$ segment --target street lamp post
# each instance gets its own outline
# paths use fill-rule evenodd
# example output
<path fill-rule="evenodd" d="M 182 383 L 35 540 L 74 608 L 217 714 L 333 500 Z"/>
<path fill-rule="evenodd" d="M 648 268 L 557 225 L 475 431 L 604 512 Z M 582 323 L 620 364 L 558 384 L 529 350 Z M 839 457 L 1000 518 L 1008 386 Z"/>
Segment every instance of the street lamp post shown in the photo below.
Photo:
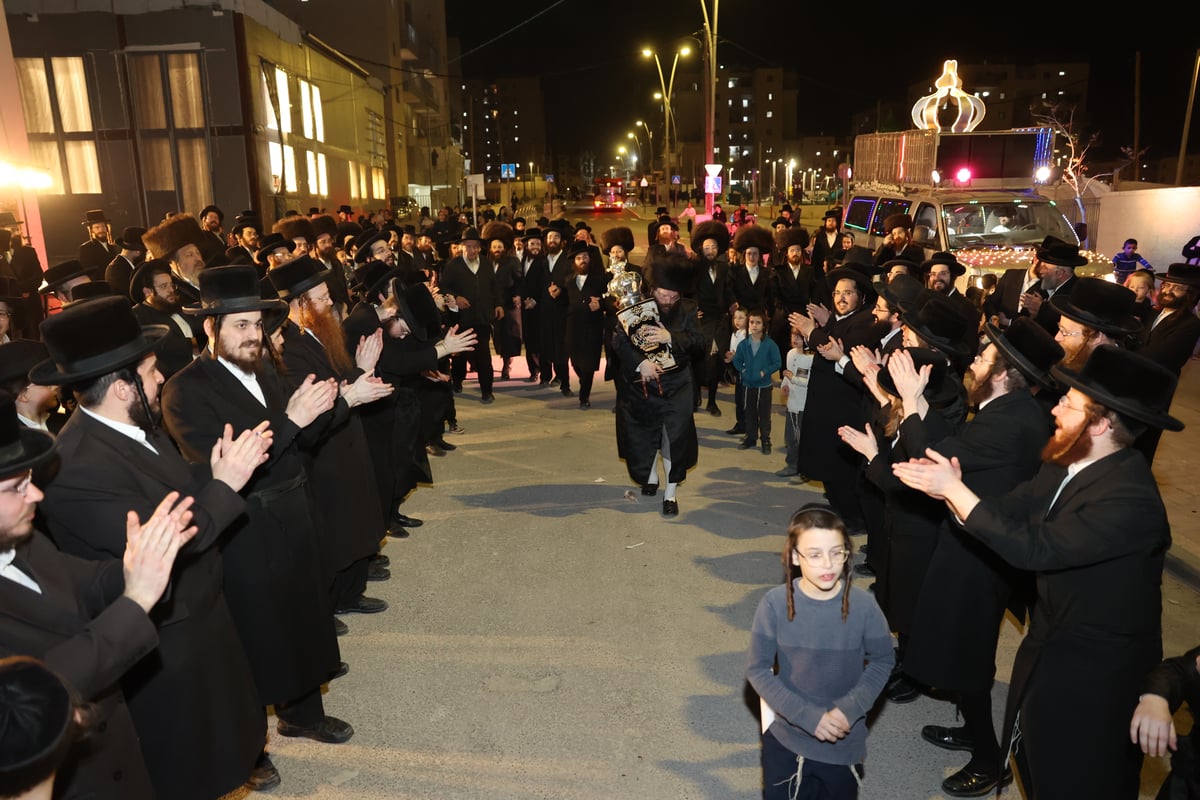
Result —
<path fill-rule="evenodd" d="M 715 159 L 715 131 L 717 64 L 717 36 L 719 0 L 712 0 L 713 4 L 711 16 L 707 7 L 708 0 L 699 0 L 703 16 L 705 75 L 705 120 L 704 159 L 705 163 L 713 163 Z M 705 205 L 707 214 L 711 216 L 713 211 L 714 195 L 706 193 Z"/>
<path fill-rule="evenodd" d="M 647 149 L 648 160 L 644 163 L 649 164 L 649 168 L 653 171 L 653 138 L 651 129 L 641 120 L 636 120 L 635 125 L 643 128 L 647 136 L 648 142 L 648 151 Z M 655 180 L 654 191 L 656 206 L 659 203 L 658 184 Z"/>
<path fill-rule="evenodd" d="M 671 100 L 676 69 L 680 56 L 688 56 L 691 51 L 689 47 L 685 46 L 676 50 L 672 63 L 669 80 L 664 79 L 661 62 L 656 51 L 646 48 L 642 50 L 643 57 L 653 57 L 657 69 L 663 96 L 664 122 L 663 155 L 664 180 L 668 182 L 671 178 L 671 139 L 670 135 L 671 119 Z"/>

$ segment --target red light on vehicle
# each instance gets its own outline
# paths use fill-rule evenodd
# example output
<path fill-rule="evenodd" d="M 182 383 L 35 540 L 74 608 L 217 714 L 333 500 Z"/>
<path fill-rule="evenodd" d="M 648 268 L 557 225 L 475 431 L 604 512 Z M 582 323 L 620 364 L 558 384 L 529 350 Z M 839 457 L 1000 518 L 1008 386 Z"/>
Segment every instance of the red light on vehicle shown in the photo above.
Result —
<path fill-rule="evenodd" d="M 966 167 L 961 167 L 955 174 L 956 181 L 963 183 L 967 183 L 971 181 L 972 175 L 971 170 Z"/>

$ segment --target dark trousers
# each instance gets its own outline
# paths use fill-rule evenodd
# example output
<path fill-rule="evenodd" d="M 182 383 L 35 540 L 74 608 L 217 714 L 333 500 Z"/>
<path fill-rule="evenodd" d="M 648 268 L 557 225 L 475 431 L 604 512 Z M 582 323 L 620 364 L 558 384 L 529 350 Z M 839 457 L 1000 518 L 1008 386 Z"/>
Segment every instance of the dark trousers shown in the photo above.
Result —
<path fill-rule="evenodd" d="M 586 370 L 580 374 L 577 370 L 577 374 L 579 381 L 579 388 L 578 397 L 580 403 L 590 402 L 590 394 L 594 382 L 595 372 Z"/>
<path fill-rule="evenodd" d="M 325 719 L 325 713 L 320 686 L 298 698 L 284 703 L 275 703 L 275 710 L 278 718 L 290 724 L 305 727 L 313 727 Z"/>
<path fill-rule="evenodd" d="M 797 755 L 786 748 L 769 731 L 762 735 L 762 750 L 761 757 L 763 780 L 762 800 L 855 800 L 858 796 L 858 783 L 852 770 L 862 775 L 861 765 L 835 765 L 805 759 L 798 775 Z M 797 779 L 799 783 L 798 792 L 793 793 Z"/>
<path fill-rule="evenodd" d="M 354 562 L 347 567 L 335 573 L 330 586 L 330 596 L 333 609 L 339 609 L 346 608 L 355 604 L 359 597 L 363 595 L 366 587 L 369 558 L 363 558 Z"/>
<path fill-rule="evenodd" d="M 761 444 L 770 445 L 772 386 L 758 388 L 743 388 L 744 395 L 745 413 L 744 417 L 745 431 L 745 440 L 753 443 L 761 438 Z"/>
<path fill-rule="evenodd" d="M 468 362 L 476 373 L 481 393 L 486 396 L 492 394 L 494 375 L 491 358 L 490 340 L 491 332 L 489 328 L 474 328 L 477 338 L 477 345 L 473 350 L 454 356 L 452 364 L 452 381 L 455 386 L 460 386 L 465 378 Z"/>
<path fill-rule="evenodd" d="M 785 411 L 785 437 L 786 455 L 785 462 L 787 466 L 798 470 L 799 461 L 800 433 L 803 415 L 803 411 Z"/>
<path fill-rule="evenodd" d="M 735 403 L 735 417 L 736 427 L 745 430 L 745 390 L 739 379 L 735 381 L 734 387 Z"/>

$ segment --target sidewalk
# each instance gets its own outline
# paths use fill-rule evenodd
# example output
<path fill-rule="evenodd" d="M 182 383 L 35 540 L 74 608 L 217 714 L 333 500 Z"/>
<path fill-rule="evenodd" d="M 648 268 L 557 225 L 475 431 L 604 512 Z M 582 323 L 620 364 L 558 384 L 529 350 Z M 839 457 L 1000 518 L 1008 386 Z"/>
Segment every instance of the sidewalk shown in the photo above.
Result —
<path fill-rule="evenodd" d="M 1197 445 L 1200 441 L 1200 367 L 1194 357 L 1184 368 L 1176 392 L 1170 413 L 1185 423 L 1185 429 L 1178 433 L 1164 433 L 1157 451 L 1153 468 L 1171 522 L 1173 543 L 1167 557 L 1167 570 L 1196 591 L 1200 591 L 1200 487 L 1194 478 L 1197 461 Z"/>

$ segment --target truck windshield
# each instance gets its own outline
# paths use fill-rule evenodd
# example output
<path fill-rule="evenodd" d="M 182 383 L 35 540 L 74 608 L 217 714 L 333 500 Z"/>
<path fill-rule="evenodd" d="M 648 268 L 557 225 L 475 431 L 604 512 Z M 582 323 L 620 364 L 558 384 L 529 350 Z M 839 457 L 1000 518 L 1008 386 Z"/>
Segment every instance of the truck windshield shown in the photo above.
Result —
<path fill-rule="evenodd" d="M 1002 247 L 1038 245 L 1048 236 L 1054 236 L 1072 244 L 1079 243 L 1076 234 L 1068 221 L 1055 205 L 1047 202 L 1022 201 L 1017 203 L 978 203 L 959 205 L 947 204 L 943 210 L 949 249 L 953 250 L 971 247 Z"/>

